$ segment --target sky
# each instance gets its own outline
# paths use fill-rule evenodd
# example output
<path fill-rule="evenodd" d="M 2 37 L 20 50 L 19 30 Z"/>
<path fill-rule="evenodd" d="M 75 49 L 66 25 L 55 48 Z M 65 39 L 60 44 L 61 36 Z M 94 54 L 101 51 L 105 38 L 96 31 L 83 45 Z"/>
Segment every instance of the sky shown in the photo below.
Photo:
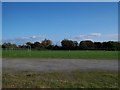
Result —
<path fill-rule="evenodd" d="M 2 5 L 2 37 L 3 43 L 5 42 L 9 42 L 19 44 L 24 44 L 29 41 L 33 42 L 38 41 L 40 42 L 46 38 L 52 40 L 54 45 L 55 44 L 60 44 L 61 40 L 66 39 L 75 40 L 79 42 L 83 40 L 87 40 L 98 41 L 102 42 L 105 41 L 117 41 L 118 39 L 118 3 L 116 2 L 3 2 Z"/>
<path fill-rule="evenodd" d="M 2 2 L 119 2 L 119 0 L 2 0 Z"/>
<path fill-rule="evenodd" d="M 2 38 L 2 3 L 0 1 L 0 43 L 3 41 L 1 40 Z"/>

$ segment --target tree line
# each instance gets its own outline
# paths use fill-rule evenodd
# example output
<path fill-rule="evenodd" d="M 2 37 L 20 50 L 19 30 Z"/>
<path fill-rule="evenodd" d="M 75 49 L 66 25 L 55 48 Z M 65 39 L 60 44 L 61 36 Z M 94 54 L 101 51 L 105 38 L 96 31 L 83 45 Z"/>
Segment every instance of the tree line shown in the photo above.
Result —
<path fill-rule="evenodd" d="M 35 43 L 30 42 L 26 42 L 26 44 L 20 45 L 18 45 L 10 43 L 5 43 L 1 45 L 2 49 L 9 49 L 16 50 L 21 49 L 19 50 L 23 49 L 24 51 L 24 49 L 39 50 L 105 50 L 116 51 L 120 50 L 120 42 L 115 41 L 99 42 L 95 42 L 88 40 L 82 41 L 78 43 L 77 41 L 73 41 L 71 40 L 65 39 L 61 41 L 61 45 L 53 45 L 51 40 L 47 39 L 46 39 L 41 42 L 33 42 Z"/>

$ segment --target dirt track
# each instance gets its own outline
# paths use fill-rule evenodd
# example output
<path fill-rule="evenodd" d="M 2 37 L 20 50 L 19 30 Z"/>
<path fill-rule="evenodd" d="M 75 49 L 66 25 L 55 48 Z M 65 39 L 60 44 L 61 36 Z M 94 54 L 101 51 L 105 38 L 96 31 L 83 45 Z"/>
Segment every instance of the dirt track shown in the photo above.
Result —
<path fill-rule="evenodd" d="M 71 71 L 75 70 L 84 71 L 102 70 L 113 71 L 118 71 L 118 61 L 116 60 L 91 60 L 75 59 L 29 59 L 31 60 L 25 59 L 10 59 L 12 60 L 7 59 L 3 59 L 2 62 L 3 72 L 6 71 L 42 71 L 46 72 L 51 71 Z"/>

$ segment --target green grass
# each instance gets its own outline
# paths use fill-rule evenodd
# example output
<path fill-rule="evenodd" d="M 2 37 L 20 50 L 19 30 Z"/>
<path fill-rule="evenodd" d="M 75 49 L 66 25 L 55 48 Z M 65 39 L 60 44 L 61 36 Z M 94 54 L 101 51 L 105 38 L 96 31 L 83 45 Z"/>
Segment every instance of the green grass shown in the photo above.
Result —
<path fill-rule="evenodd" d="M 3 88 L 69 88 L 67 87 L 72 88 L 118 88 L 118 73 L 116 72 L 95 72 L 97 71 L 91 72 L 84 72 L 74 71 L 72 72 L 53 72 L 49 73 L 37 72 L 23 72 L 15 73 L 9 72 L 5 73 L 4 71 L 3 76 L 3 83 L 2 81 Z"/>
<path fill-rule="evenodd" d="M 23 50 L 3 50 L 2 53 L 2 57 L 5 58 L 53 58 L 68 59 L 118 59 L 118 52 L 116 51 L 69 51 L 71 52 L 67 51 L 33 51 L 29 52 L 26 50 L 27 51 Z"/>

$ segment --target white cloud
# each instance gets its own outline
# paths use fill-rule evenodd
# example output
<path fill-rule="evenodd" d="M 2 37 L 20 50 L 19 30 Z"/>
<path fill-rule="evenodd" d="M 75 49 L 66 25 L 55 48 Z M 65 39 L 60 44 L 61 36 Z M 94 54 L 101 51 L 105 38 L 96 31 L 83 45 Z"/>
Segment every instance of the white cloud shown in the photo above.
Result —
<path fill-rule="evenodd" d="M 31 42 L 39 41 L 39 42 L 45 39 L 47 37 L 43 36 L 27 36 L 29 37 L 24 37 L 10 38 L 2 38 L 2 43 L 7 42 L 9 42 L 19 44 L 25 44 L 25 43 L 30 41 Z"/>
<path fill-rule="evenodd" d="M 101 36 L 104 38 L 110 40 L 118 40 L 118 34 L 113 34 L 115 33 L 111 34 L 105 34 Z"/>
<path fill-rule="evenodd" d="M 31 36 L 28 38 L 33 39 L 42 39 L 46 37 L 44 36 Z"/>
<path fill-rule="evenodd" d="M 36 36 L 32 36 L 29 38 L 35 39 L 38 37 Z"/>
<path fill-rule="evenodd" d="M 107 34 L 102 36 L 106 37 L 110 37 L 114 38 L 115 36 L 115 38 L 118 37 L 118 34 Z"/>
<path fill-rule="evenodd" d="M 112 33 L 114 34 L 108 34 L 94 33 L 90 33 L 92 34 L 84 35 L 83 34 L 78 36 L 74 38 L 73 39 L 73 40 L 80 41 L 85 40 L 98 41 L 118 41 L 118 34 L 114 33 L 116 34 Z M 120 37 L 120 34 L 119 35 Z"/>
<path fill-rule="evenodd" d="M 101 36 L 101 33 L 92 33 L 89 35 L 97 37 Z"/>
<path fill-rule="evenodd" d="M 101 36 L 101 33 L 90 33 L 92 34 L 84 35 L 80 35 L 74 38 L 78 41 L 85 40 L 93 40 L 93 39 Z"/>
<path fill-rule="evenodd" d="M 82 34 L 78 36 L 69 38 L 70 40 L 74 40 L 79 42 L 83 40 L 99 41 L 103 42 L 101 41 L 118 41 L 118 34 L 108 34 L 94 33 L 90 33 L 92 34 L 88 34 L 86 35 Z M 19 44 L 25 44 L 25 43 L 30 41 L 31 42 L 35 42 L 36 41 L 40 42 L 46 38 L 48 37 L 39 35 L 34 35 L 32 36 L 23 37 L 11 38 L 4 38 L 0 39 L 1 40 L 0 43 L 2 40 L 2 43 L 7 42 L 9 42 Z M 64 39 L 56 40 L 59 38 L 55 38 L 57 39 L 52 40 L 54 44 L 60 45 L 61 40 L 62 40 Z M 48 39 L 50 39 L 49 37 Z"/>

